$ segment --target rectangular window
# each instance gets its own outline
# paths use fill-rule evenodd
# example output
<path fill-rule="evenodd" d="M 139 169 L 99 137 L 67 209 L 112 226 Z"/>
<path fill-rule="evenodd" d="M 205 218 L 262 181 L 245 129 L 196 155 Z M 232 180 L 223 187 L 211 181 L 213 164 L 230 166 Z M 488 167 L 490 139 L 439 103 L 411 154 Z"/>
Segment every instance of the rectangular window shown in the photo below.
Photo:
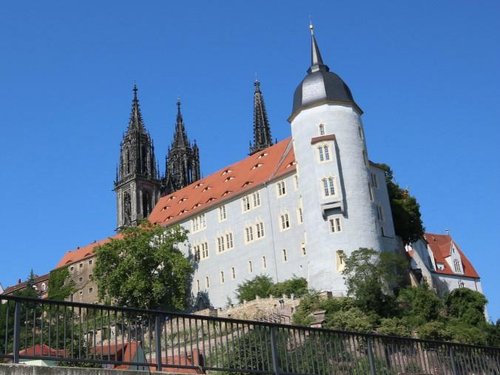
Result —
<path fill-rule="evenodd" d="M 368 189 L 369 193 L 370 201 L 373 201 L 374 199 L 374 197 L 372 187 L 370 183 L 368 185 Z"/>
<path fill-rule="evenodd" d="M 222 271 L 220 271 L 220 280 L 221 284 L 224 284 L 225 280 L 224 276 L 224 272 Z"/>
<path fill-rule="evenodd" d="M 205 281 L 205 287 L 208 289 L 210 286 L 210 281 L 208 276 L 206 276 Z"/>
<path fill-rule="evenodd" d="M 325 197 L 334 196 L 336 192 L 335 185 L 335 181 L 334 177 L 327 177 L 329 178 L 324 178 L 322 179 L 323 187 L 323 193 Z"/>
<path fill-rule="evenodd" d="M 248 196 L 246 196 L 242 198 L 243 212 L 246 212 L 250 210 L 251 209 L 250 200 Z"/>
<path fill-rule="evenodd" d="M 366 150 L 363 150 L 363 158 L 364 162 L 367 167 L 369 166 L 369 162 Z"/>
<path fill-rule="evenodd" d="M 201 257 L 200 246 L 201 245 L 197 245 L 193 246 L 193 256 L 195 261 L 199 261 Z"/>
<path fill-rule="evenodd" d="M 286 262 L 287 262 L 288 258 L 287 260 L 287 253 L 286 249 L 283 249 L 282 251 L 283 261 Z"/>
<path fill-rule="evenodd" d="M 298 176 L 296 175 L 294 175 L 294 186 L 295 190 L 298 190 Z"/>
<path fill-rule="evenodd" d="M 191 222 L 192 232 L 197 232 L 202 230 L 206 228 L 206 223 L 205 214 L 201 214 L 193 218 Z"/>
<path fill-rule="evenodd" d="M 341 232 L 342 230 L 341 218 L 339 217 L 334 217 L 329 220 L 330 224 L 330 228 L 332 233 Z"/>
<path fill-rule="evenodd" d="M 384 220 L 383 211 L 381 205 L 377 205 L 377 217 L 379 221 L 383 222 Z"/>
<path fill-rule="evenodd" d="M 217 247 L 218 253 L 225 251 L 225 240 L 224 236 L 221 236 L 217 238 Z"/>
<path fill-rule="evenodd" d="M 232 249 L 234 246 L 233 240 L 233 236 L 232 232 L 226 234 L 226 241 L 227 249 Z"/>
<path fill-rule="evenodd" d="M 320 162 L 329 161 L 330 159 L 330 150 L 328 145 L 324 144 L 319 146 L 318 147 L 318 152 L 319 160 Z"/>
<path fill-rule="evenodd" d="M 223 221 L 227 219 L 227 216 L 226 207 L 227 206 L 223 205 L 219 207 L 219 221 Z"/>
<path fill-rule="evenodd" d="M 196 281 L 196 288 L 197 292 L 200 292 L 200 282 L 198 278 Z"/>
<path fill-rule="evenodd" d="M 336 253 L 336 266 L 337 272 L 341 272 L 344 270 L 345 266 L 345 254 L 343 250 L 337 250 Z"/>
<path fill-rule="evenodd" d="M 297 219 L 298 223 L 303 223 L 303 211 L 301 207 L 300 206 L 297 210 Z"/>
<path fill-rule="evenodd" d="M 285 230 L 290 228 L 290 224 L 289 217 L 288 213 L 287 213 L 280 215 L 280 224 L 281 230 Z"/>
<path fill-rule="evenodd" d="M 305 243 L 301 243 L 301 253 L 303 256 L 307 255 Z"/>
<path fill-rule="evenodd" d="M 231 269 L 231 275 L 233 280 L 236 279 L 236 274 L 235 269 L 233 266 Z"/>
<path fill-rule="evenodd" d="M 253 202 L 253 207 L 259 207 L 261 203 L 260 200 L 260 193 L 258 192 L 256 192 L 252 194 Z"/>
<path fill-rule="evenodd" d="M 253 272 L 253 266 L 252 261 L 248 261 L 248 272 L 251 273 Z"/>
<path fill-rule="evenodd" d="M 262 265 L 263 269 L 266 269 L 267 267 L 267 263 L 266 258 L 264 255 L 262 258 Z"/>
<path fill-rule="evenodd" d="M 378 183 L 376 174 L 375 173 L 371 173 L 371 180 L 372 186 L 376 188 L 378 187 Z"/>
<path fill-rule="evenodd" d="M 281 181 L 277 183 L 277 193 L 278 197 L 283 196 L 286 194 L 286 186 L 285 181 Z"/>
<path fill-rule="evenodd" d="M 256 224 L 256 234 L 257 238 L 261 238 L 264 237 L 264 224 L 261 222 Z"/>
<path fill-rule="evenodd" d="M 208 258 L 209 254 L 208 247 L 208 242 L 205 242 L 201 244 L 201 259 L 204 259 Z"/>
<path fill-rule="evenodd" d="M 245 240 L 247 243 L 252 241 L 254 240 L 253 227 L 251 226 L 245 228 Z"/>

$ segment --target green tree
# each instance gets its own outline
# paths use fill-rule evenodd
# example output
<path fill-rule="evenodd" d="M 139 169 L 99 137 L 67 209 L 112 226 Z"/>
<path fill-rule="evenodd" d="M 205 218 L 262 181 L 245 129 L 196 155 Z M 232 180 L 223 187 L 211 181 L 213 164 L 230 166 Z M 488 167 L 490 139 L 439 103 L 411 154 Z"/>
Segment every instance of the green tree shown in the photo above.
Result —
<path fill-rule="evenodd" d="M 454 290 L 446 296 L 445 303 L 447 312 L 450 317 L 455 318 L 464 323 L 473 326 L 483 326 L 486 321 L 484 312 L 487 301 L 483 294 L 466 288 L 459 288 Z"/>
<path fill-rule="evenodd" d="M 395 294 L 407 281 L 407 274 L 408 262 L 402 255 L 390 252 L 378 252 L 372 249 L 362 248 L 354 251 L 346 260 L 343 273 L 347 288 L 348 295 L 353 297 L 357 306 L 364 312 L 372 311 L 382 317 L 390 317 L 394 312 L 395 306 Z"/>
<path fill-rule="evenodd" d="M 237 290 L 237 297 L 240 303 L 244 301 L 248 301 L 253 300 L 257 297 L 264 298 L 269 296 L 271 292 L 273 285 L 272 279 L 267 275 L 259 275 L 254 278 L 246 281 L 238 285 Z"/>
<path fill-rule="evenodd" d="M 405 318 L 408 323 L 413 327 L 417 327 L 430 321 L 438 320 L 443 310 L 443 301 L 438 297 L 436 293 L 427 286 L 426 284 L 415 287 L 410 287 L 402 289 L 397 297 L 397 301 L 400 312 Z"/>
<path fill-rule="evenodd" d="M 424 226 L 421 218 L 420 207 L 415 197 L 412 196 L 407 189 L 402 188 L 394 181 L 392 169 L 386 164 L 378 164 L 378 167 L 382 168 L 385 172 L 386 181 L 391 207 L 394 225 L 396 234 L 406 243 L 414 242 L 423 236 L 424 232 Z"/>
<path fill-rule="evenodd" d="M 293 294 L 296 297 L 301 297 L 307 293 L 308 289 L 308 284 L 306 278 L 301 278 L 294 276 L 293 278 L 285 281 L 276 283 L 271 287 L 270 291 L 270 295 L 278 297 L 283 295 L 290 296 Z"/>
<path fill-rule="evenodd" d="M 48 290 L 48 299 L 57 300 L 63 301 L 72 294 L 74 290 L 74 282 L 71 278 L 67 267 L 52 270 L 49 275 Z"/>
<path fill-rule="evenodd" d="M 179 226 L 165 228 L 145 222 L 138 227 L 128 228 L 121 232 L 123 237 L 119 239 L 114 239 L 96 249 L 96 264 L 94 272 L 94 277 L 98 286 L 100 300 L 111 299 L 119 305 L 150 309 L 161 308 L 173 310 L 183 310 L 188 306 L 191 277 L 194 269 L 191 261 L 183 255 L 178 248 L 179 244 L 187 240 L 186 231 Z"/>

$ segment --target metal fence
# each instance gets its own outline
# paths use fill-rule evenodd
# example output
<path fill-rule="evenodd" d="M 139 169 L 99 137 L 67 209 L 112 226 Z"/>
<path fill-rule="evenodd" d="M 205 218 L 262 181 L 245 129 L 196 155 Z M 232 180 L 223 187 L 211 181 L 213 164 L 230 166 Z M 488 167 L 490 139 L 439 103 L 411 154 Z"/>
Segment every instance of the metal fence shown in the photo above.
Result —
<path fill-rule="evenodd" d="M 54 365 L 62 365 L 203 373 L 207 371 L 222 371 L 228 373 L 283 374 L 309 374 L 390 375 L 394 374 L 473 375 L 500 375 L 500 349 L 448 343 L 277 324 L 127 308 L 23 298 L 0 295 L 0 359 L 17 363 L 42 360 Z"/>

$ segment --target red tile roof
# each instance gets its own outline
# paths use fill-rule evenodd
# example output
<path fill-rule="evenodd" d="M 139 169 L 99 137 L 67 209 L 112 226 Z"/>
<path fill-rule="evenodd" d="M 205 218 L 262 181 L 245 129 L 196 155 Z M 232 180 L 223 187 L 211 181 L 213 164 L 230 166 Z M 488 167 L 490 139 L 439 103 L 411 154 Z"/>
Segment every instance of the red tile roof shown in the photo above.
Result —
<path fill-rule="evenodd" d="M 295 158 L 291 138 L 289 137 L 268 148 L 254 154 L 230 166 L 226 167 L 171 194 L 161 198 L 154 208 L 148 219 L 150 222 L 166 226 L 171 225 L 183 220 L 186 216 L 195 214 L 237 196 L 258 186 L 295 171 Z M 113 238 L 120 238 L 119 234 L 67 252 L 55 267 L 59 268 L 92 257 L 97 246 L 107 243 Z"/>
<path fill-rule="evenodd" d="M 295 160 L 291 138 L 288 138 L 266 149 L 256 153 L 236 163 L 218 171 L 205 178 L 197 181 L 192 184 L 169 195 L 162 197 L 156 205 L 149 217 L 150 222 L 166 226 L 182 221 L 185 217 L 204 211 L 211 207 L 233 198 L 268 182 L 295 171 Z"/>
<path fill-rule="evenodd" d="M 446 260 L 451 254 L 451 245 L 453 244 L 456 249 L 459 253 L 461 258 L 464 273 L 463 276 L 474 278 L 479 278 L 479 275 L 469 260 L 462 251 L 456 242 L 448 235 L 425 233 L 424 237 L 431 249 L 434 255 L 435 262 L 443 265 L 444 269 L 442 270 L 436 269 L 435 272 L 440 274 L 453 275 L 457 275 L 451 268 Z"/>
<path fill-rule="evenodd" d="M 62 349 L 54 349 L 44 344 L 43 345 L 39 344 L 35 344 L 35 345 L 19 351 L 19 356 L 25 356 L 48 357 L 63 357 L 67 356 L 66 350 Z"/>
<path fill-rule="evenodd" d="M 109 242 L 114 238 L 118 238 L 122 237 L 118 234 L 108 238 L 97 241 L 82 247 L 78 247 L 78 248 L 74 250 L 68 251 L 58 263 L 55 268 L 59 268 L 93 256 L 95 248 L 99 246 Z"/>

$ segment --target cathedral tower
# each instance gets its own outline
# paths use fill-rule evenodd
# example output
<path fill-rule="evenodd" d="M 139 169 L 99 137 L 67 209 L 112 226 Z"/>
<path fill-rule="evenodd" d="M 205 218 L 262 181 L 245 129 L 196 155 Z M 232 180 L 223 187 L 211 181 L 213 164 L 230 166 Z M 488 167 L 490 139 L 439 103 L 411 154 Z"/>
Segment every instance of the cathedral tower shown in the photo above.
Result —
<path fill-rule="evenodd" d="M 343 257 L 362 247 L 375 249 L 379 251 L 383 249 L 383 235 L 377 222 L 376 210 L 373 192 L 370 185 L 371 167 L 368 158 L 361 118 L 362 111 L 353 98 L 350 89 L 338 75 L 330 71 L 324 63 L 311 24 L 311 65 L 305 77 L 295 91 L 292 114 L 289 119 L 291 127 L 297 165 L 298 181 L 302 200 L 307 251 L 310 255 L 309 276 L 314 282 L 310 287 L 319 290 L 332 290 L 332 285 L 344 285 L 341 274 Z M 345 288 L 333 291 L 341 294 L 345 293 Z"/>
<path fill-rule="evenodd" d="M 160 184 L 153 144 L 151 138 L 144 125 L 137 95 L 137 88 L 134 84 L 132 107 L 129 124 L 120 146 L 120 158 L 114 188 L 117 198 L 117 228 L 121 229 L 128 226 L 134 226 L 141 220 L 147 218 L 159 198 L 160 192 Z"/>
<path fill-rule="evenodd" d="M 260 83 L 257 79 L 254 84 L 255 88 L 254 95 L 254 103 L 253 126 L 253 144 L 250 145 L 250 155 L 273 145 L 271 136 L 271 132 L 264 103 L 263 96 L 260 87 Z"/>
<path fill-rule="evenodd" d="M 166 165 L 165 176 L 162 181 L 162 195 L 169 194 L 186 186 L 200 179 L 200 173 L 199 150 L 195 141 L 192 145 L 189 141 L 185 128 L 181 111 L 181 103 L 179 99 L 177 102 L 177 116 L 175 130 L 173 140 L 166 157 Z"/>

